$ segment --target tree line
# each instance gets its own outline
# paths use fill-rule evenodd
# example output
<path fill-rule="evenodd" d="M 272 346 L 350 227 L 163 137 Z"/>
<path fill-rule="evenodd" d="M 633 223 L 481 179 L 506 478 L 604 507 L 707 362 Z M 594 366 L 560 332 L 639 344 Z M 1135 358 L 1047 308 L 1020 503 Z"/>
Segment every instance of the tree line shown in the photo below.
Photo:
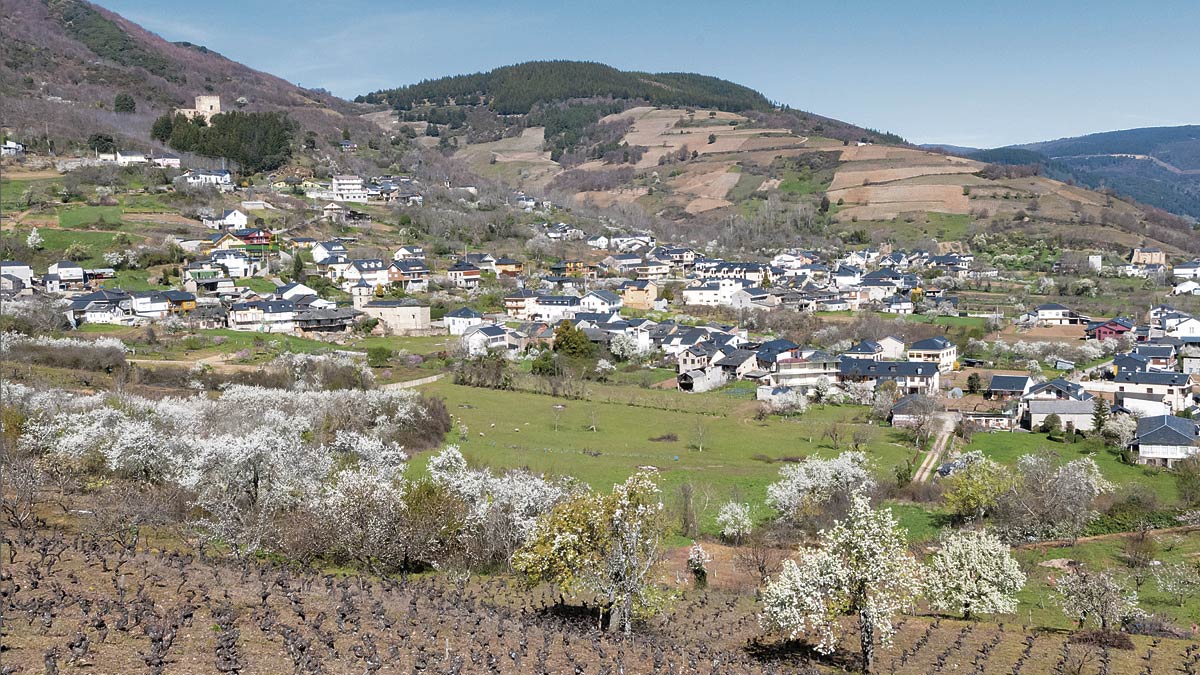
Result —
<path fill-rule="evenodd" d="M 498 68 L 490 72 L 444 77 L 394 89 L 377 91 L 356 98 L 356 102 L 385 103 L 403 111 L 419 105 L 486 104 L 501 114 L 528 114 L 536 104 L 577 98 L 610 97 L 616 99 L 643 99 L 657 106 L 694 106 L 733 111 L 771 109 L 771 104 L 763 95 L 747 87 L 714 77 L 688 73 L 651 73 L 625 72 L 600 63 L 565 61 L 537 61 Z"/>
<path fill-rule="evenodd" d="M 283 112 L 248 112 L 233 111 L 214 116 L 209 124 L 201 117 L 189 118 L 181 114 L 165 114 L 156 119 L 151 129 L 151 136 L 177 150 L 212 157 L 221 157 L 236 163 L 243 172 L 250 173 L 273 170 L 286 163 L 291 157 L 293 136 L 299 125 Z"/>

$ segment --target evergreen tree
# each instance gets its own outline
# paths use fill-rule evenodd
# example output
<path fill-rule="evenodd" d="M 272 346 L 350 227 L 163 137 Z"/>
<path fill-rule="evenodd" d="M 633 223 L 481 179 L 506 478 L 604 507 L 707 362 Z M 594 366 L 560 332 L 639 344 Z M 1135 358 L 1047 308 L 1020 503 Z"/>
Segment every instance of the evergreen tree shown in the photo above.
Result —
<path fill-rule="evenodd" d="M 1093 425 L 1093 430 L 1099 432 L 1103 429 L 1109 418 L 1109 409 L 1106 401 L 1101 396 L 1095 396 L 1094 407 L 1092 415 Z"/>
<path fill-rule="evenodd" d="M 170 139 L 173 126 L 173 120 L 171 114 L 164 114 L 156 119 L 151 128 L 151 137 L 161 142 L 165 143 Z"/>
<path fill-rule="evenodd" d="M 136 112 L 136 102 L 132 96 L 126 93 L 121 93 L 116 95 L 113 108 L 115 112 L 122 113 L 132 113 Z"/>
<path fill-rule="evenodd" d="M 568 357 L 575 358 L 586 358 L 591 356 L 593 352 L 593 345 L 583 330 L 572 326 L 569 322 L 564 321 L 555 329 L 554 342 L 554 350 Z"/>

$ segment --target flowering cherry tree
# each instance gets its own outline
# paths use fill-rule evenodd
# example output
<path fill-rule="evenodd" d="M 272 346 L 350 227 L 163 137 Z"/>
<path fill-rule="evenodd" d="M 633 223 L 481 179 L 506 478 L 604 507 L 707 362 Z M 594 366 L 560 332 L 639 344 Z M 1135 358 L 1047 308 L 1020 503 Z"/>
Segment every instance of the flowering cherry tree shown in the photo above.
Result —
<path fill-rule="evenodd" d="M 556 584 L 568 592 L 592 592 L 604 597 L 608 609 L 626 634 L 631 634 L 634 617 L 656 610 L 662 599 L 652 584 L 653 572 L 661 559 L 661 544 L 665 530 L 664 509 L 657 484 L 657 470 L 650 469 L 638 472 L 606 494 L 579 491 L 538 519 L 529 540 L 513 557 L 513 566 L 533 583 L 546 582 Z"/>
<path fill-rule="evenodd" d="M 1017 606 L 1016 594 L 1025 585 L 1026 577 L 1007 545 L 994 535 L 986 531 L 959 531 L 951 534 L 942 541 L 940 549 L 932 556 L 924 575 L 926 597 L 935 609 L 960 612 L 968 619 L 977 614 L 1013 613 Z"/>
<path fill-rule="evenodd" d="M 818 637 L 817 651 L 826 654 L 834 652 L 844 629 L 839 618 L 848 614 L 857 616 L 860 633 L 860 650 L 864 669 L 869 672 L 873 664 L 876 643 L 888 645 L 895 631 L 893 617 L 909 603 L 919 585 L 919 565 L 909 553 L 903 532 L 888 509 L 872 510 L 866 495 L 854 494 L 847 517 L 820 535 L 820 548 L 801 551 L 798 559 L 785 561 L 778 577 L 767 585 L 762 594 L 763 610 L 760 620 L 766 629 L 779 631 L 792 640 L 807 632 Z"/>
<path fill-rule="evenodd" d="M 717 523 L 721 530 L 722 537 L 729 541 L 736 543 L 740 542 L 752 532 L 753 524 L 750 512 L 750 504 L 731 501 L 722 506 L 717 516 Z"/>
<path fill-rule="evenodd" d="M 1055 580 L 1054 585 L 1060 607 L 1067 616 L 1077 621 L 1080 629 L 1089 621 L 1106 631 L 1114 626 L 1119 627 L 1124 621 L 1140 616 L 1142 612 L 1138 605 L 1137 590 L 1125 589 L 1108 571 L 1092 572 L 1078 566 L 1075 570 Z"/>
<path fill-rule="evenodd" d="M 781 479 L 767 487 L 767 503 L 780 514 L 781 519 L 796 522 L 825 509 L 832 503 L 848 502 L 850 495 L 857 491 L 868 492 L 874 488 L 875 482 L 868 470 L 868 460 L 864 453 L 853 451 L 843 453 L 832 459 L 809 458 L 799 463 L 785 466 L 780 471 Z"/>

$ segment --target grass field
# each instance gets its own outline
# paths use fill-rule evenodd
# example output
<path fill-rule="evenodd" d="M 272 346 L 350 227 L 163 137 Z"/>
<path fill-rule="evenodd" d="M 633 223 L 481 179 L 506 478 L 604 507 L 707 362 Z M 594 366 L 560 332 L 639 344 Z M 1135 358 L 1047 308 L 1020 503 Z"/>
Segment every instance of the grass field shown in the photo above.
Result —
<path fill-rule="evenodd" d="M 68 206 L 60 209 L 58 213 L 60 227 L 67 228 L 74 228 L 85 227 L 102 220 L 106 223 L 111 224 L 120 223 L 123 215 L 122 207 L 116 206 Z"/>
<path fill-rule="evenodd" d="M 1092 456 L 1106 478 L 1118 486 L 1140 485 L 1150 490 L 1165 502 L 1174 502 L 1178 496 L 1175 482 L 1170 475 L 1149 467 L 1135 466 L 1123 463 L 1115 453 L 1098 440 L 1089 440 L 1072 444 L 1051 440 L 1043 433 L 1023 433 L 995 432 L 974 435 L 971 442 L 963 450 L 978 450 L 996 461 L 1009 466 L 1014 466 L 1020 456 L 1050 449 L 1060 454 L 1064 462 L 1081 457 Z"/>
<path fill-rule="evenodd" d="M 1089 569 L 1115 569 L 1120 578 L 1132 572 L 1126 565 L 1122 554 L 1127 539 L 1123 535 L 1079 542 L 1074 546 L 1029 546 L 1017 550 L 1017 557 L 1023 563 L 1028 579 L 1026 587 L 1019 595 L 1022 607 L 1018 610 L 1019 618 L 1041 625 L 1068 628 L 1071 624 L 1052 600 L 1052 577 L 1063 574 L 1062 570 L 1038 564 L 1046 561 L 1068 559 L 1082 562 Z M 1139 591 L 1139 603 L 1144 611 L 1163 614 L 1184 626 L 1200 622 L 1200 598 L 1194 595 L 1181 606 L 1172 598 L 1160 590 L 1152 574 Z M 1153 535 L 1159 547 L 1155 558 L 1165 563 L 1188 561 L 1195 562 L 1200 553 L 1200 533 L 1194 532 Z"/>
<path fill-rule="evenodd" d="M 471 388 L 441 381 L 421 388 L 425 393 L 444 397 L 451 414 L 469 429 L 464 437 L 451 437 L 471 463 L 499 468 L 527 467 L 538 472 L 572 475 L 599 489 L 607 489 L 644 465 L 660 469 L 665 496 L 672 498 L 681 483 L 692 482 L 708 508 L 703 511 L 702 530 L 715 533 L 714 515 L 722 502 L 736 496 L 757 505 L 764 504 L 766 486 L 777 478 L 781 458 L 813 455 L 830 456 L 838 453 L 822 435 L 832 421 L 860 426 L 866 409 L 855 406 L 814 408 L 794 419 L 772 418 L 761 422 L 753 419 L 753 406 L 719 393 L 689 396 L 676 392 L 657 392 L 679 395 L 678 409 L 667 409 L 615 402 L 566 400 L 539 394 Z M 891 468 L 908 458 L 911 451 L 897 431 L 879 427 L 866 450 L 881 473 L 890 474 Z M 648 393 L 632 387 L 607 387 L 605 391 L 624 389 L 639 394 Z M 673 435 L 675 440 L 650 440 Z"/>
<path fill-rule="evenodd" d="M 78 262 L 85 267 L 94 267 L 103 265 L 102 254 L 112 248 L 114 239 L 120 233 L 103 231 L 69 230 L 45 228 L 40 228 L 39 233 L 43 240 L 43 248 L 39 255 L 29 262 L 36 264 L 41 263 L 48 264 L 61 259 L 62 252 L 72 244 L 77 243 L 84 245 L 88 252 L 88 257 Z M 29 228 L 17 228 L 14 233 L 23 240 L 29 233 Z M 137 235 L 126 235 L 134 242 L 141 238 Z"/>
<path fill-rule="evenodd" d="M 925 239 L 933 238 L 939 241 L 953 241 L 965 238 L 970 222 L 970 216 L 965 214 L 956 214 L 936 212 L 925 212 L 902 217 L 879 221 L 870 221 L 862 220 L 844 225 L 854 228 L 864 228 L 870 232 L 877 233 L 885 240 L 892 240 L 903 243 L 910 243 Z"/>

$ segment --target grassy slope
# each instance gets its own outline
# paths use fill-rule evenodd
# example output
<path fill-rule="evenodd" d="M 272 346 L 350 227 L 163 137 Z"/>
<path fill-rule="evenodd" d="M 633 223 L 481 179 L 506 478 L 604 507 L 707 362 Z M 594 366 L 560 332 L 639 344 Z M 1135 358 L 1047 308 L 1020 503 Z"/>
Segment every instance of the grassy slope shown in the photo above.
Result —
<path fill-rule="evenodd" d="M 597 393 L 613 402 L 592 402 L 560 399 L 538 394 L 468 388 L 443 381 L 421 388 L 427 393 L 444 397 L 452 414 L 469 429 L 464 439 L 456 440 L 470 462 L 497 468 L 524 467 L 541 472 L 572 475 L 602 490 L 626 478 L 639 467 L 652 465 L 662 470 L 664 491 L 672 497 L 679 484 L 692 481 L 711 506 L 701 527 L 708 532 L 716 531 L 712 520 L 718 504 L 735 496 L 758 505 L 764 504 L 766 485 L 776 480 L 781 464 L 763 460 L 812 455 L 830 456 L 837 453 L 822 434 L 832 421 L 858 424 L 865 413 L 862 407 L 813 408 L 797 419 L 757 421 L 737 399 L 721 393 L 691 396 L 675 392 L 637 390 L 629 387 L 612 387 Z M 879 428 L 867 451 L 873 457 L 879 471 L 886 472 L 909 457 L 910 451 L 897 431 Z M 696 450 L 697 422 L 704 427 L 703 451 Z M 674 433 L 678 441 L 656 442 L 649 439 Z M 623 404 L 614 390 L 624 390 L 633 404 Z M 555 405 L 563 405 L 556 429 Z M 589 431 L 594 415 L 598 432 Z"/>

